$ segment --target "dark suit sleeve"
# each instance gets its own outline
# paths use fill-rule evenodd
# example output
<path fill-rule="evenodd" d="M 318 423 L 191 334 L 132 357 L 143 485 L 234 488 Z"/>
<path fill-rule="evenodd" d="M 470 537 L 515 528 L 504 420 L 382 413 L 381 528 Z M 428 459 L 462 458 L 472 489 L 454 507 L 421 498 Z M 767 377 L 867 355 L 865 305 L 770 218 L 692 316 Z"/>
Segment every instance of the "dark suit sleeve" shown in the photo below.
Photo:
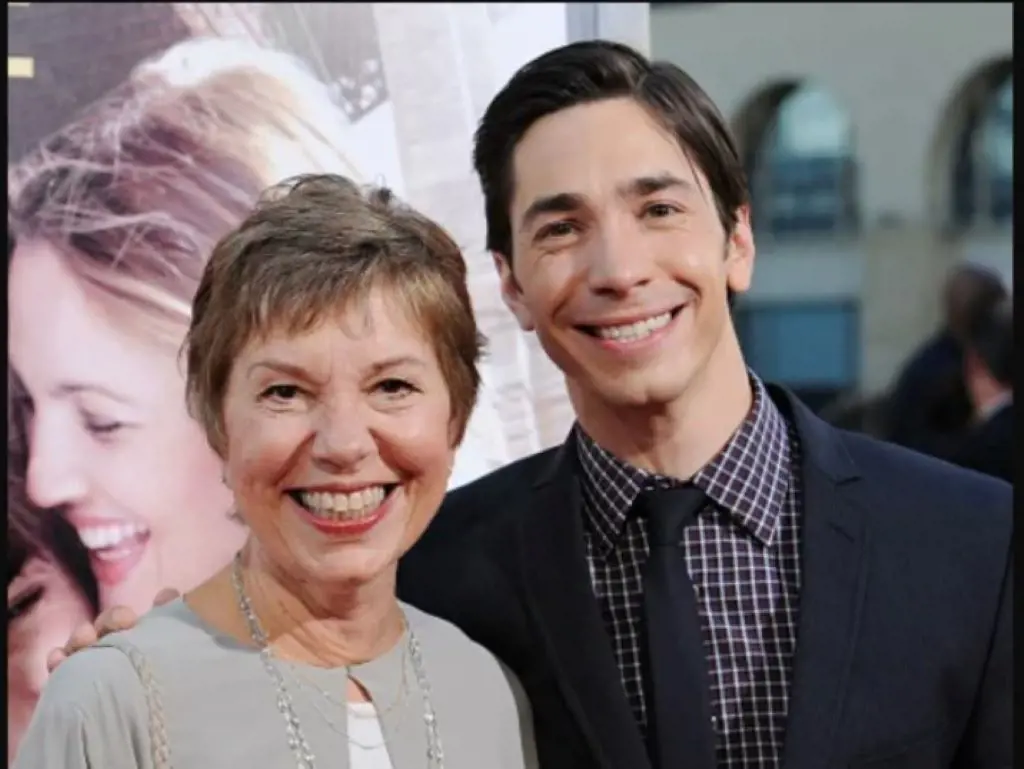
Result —
<path fill-rule="evenodd" d="M 998 613 L 980 690 L 963 740 L 957 753 L 954 769 L 1010 769 L 1013 765 L 1013 661 L 1012 657 L 1013 635 L 1013 562 L 1011 557 L 1005 570 Z"/>

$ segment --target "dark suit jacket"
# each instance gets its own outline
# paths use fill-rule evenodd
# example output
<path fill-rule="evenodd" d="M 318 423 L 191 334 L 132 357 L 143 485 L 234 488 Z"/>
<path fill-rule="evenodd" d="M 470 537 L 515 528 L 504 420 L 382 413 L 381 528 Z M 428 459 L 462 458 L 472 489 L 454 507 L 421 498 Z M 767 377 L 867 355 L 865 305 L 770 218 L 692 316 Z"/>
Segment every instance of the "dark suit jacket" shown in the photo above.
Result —
<path fill-rule="evenodd" d="M 798 643 L 782 769 L 947 769 L 1001 769 L 1010 766 L 1012 677 L 1011 642 L 1011 488 L 1006 484 L 888 444 L 836 430 L 816 417 L 785 390 L 771 387 L 772 398 L 796 424 L 804 454 L 803 572 Z M 585 562 L 575 452 L 571 444 L 524 459 L 451 493 L 424 538 L 401 561 L 399 596 L 429 612 L 447 618 L 491 650 L 518 674 L 532 702 L 540 760 L 544 769 L 645 769 L 650 763 L 623 690 Z M 696 762 L 686 769 L 715 769 Z"/>
<path fill-rule="evenodd" d="M 955 460 L 957 464 L 1004 480 L 1013 483 L 1013 463 L 1012 459 L 1014 438 L 1013 404 L 1006 404 L 968 434 L 960 451 Z"/>

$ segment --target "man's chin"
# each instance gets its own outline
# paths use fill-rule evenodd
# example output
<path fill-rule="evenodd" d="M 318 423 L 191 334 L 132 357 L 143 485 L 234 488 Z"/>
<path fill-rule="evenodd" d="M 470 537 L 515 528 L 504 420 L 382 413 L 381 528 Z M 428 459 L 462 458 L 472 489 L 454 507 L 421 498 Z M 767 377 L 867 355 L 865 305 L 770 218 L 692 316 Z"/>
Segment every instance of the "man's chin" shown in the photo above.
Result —
<path fill-rule="evenodd" d="M 598 381 L 593 389 L 593 395 L 597 397 L 606 408 L 643 411 L 655 413 L 666 409 L 681 398 L 686 389 L 686 381 L 676 372 L 671 378 L 652 376 L 652 372 L 638 372 L 634 375 L 622 374 L 614 381 Z"/>

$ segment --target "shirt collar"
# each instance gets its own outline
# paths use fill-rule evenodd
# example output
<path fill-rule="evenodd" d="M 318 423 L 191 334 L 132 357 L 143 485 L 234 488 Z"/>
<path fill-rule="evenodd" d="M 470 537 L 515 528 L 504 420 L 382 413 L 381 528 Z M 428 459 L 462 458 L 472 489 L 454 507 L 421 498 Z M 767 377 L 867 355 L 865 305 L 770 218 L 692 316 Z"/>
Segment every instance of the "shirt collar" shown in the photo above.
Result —
<path fill-rule="evenodd" d="M 751 372 L 750 377 L 753 393 L 753 405 L 747 416 L 717 456 L 691 479 L 720 508 L 728 512 L 737 523 L 766 546 L 772 545 L 786 492 L 791 478 L 789 434 L 785 419 L 770 397 L 762 381 Z M 599 547 L 605 553 L 615 546 L 627 522 L 630 508 L 641 491 L 661 486 L 679 485 L 682 480 L 643 471 L 617 458 L 594 442 L 577 422 L 574 428 L 577 450 L 582 470 L 581 484 L 589 530 L 596 536 Z"/>

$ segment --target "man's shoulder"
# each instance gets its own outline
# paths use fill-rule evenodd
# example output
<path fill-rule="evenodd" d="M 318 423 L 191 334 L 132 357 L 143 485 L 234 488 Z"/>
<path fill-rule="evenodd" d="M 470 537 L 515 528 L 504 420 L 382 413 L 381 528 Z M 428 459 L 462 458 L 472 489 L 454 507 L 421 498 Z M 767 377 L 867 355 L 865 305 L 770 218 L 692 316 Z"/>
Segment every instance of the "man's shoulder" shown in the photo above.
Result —
<path fill-rule="evenodd" d="M 515 520 L 521 512 L 529 506 L 534 487 L 540 480 L 561 446 L 524 457 L 451 491 L 446 495 L 435 520 L 428 531 L 428 538 L 434 539 L 453 529 L 458 531 L 460 537 L 501 526 L 511 520 Z"/>
<path fill-rule="evenodd" d="M 444 503 L 444 507 L 456 507 L 460 505 L 470 503 L 480 497 L 489 497 L 496 492 L 518 491 L 517 497 L 522 497 L 526 491 L 539 481 L 555 456 L 564 446 L 560 445 L 527 456 L 514 461 L 475 480 L 451 491 L 446 497 Z"/>
<path fill-rule="evenodd" d="M 878 518 L 889 521 L 894 525 L 928 525 L 932 530 L 946 528 L 959 531 L 971 530 L 978 536 L 1008 541 L 1012 532 L 1013 504 L 1012 486 L 1003 481 L 900 446 L 859 434 L 842 431 L 842 439 L 880 514 Z"/>

